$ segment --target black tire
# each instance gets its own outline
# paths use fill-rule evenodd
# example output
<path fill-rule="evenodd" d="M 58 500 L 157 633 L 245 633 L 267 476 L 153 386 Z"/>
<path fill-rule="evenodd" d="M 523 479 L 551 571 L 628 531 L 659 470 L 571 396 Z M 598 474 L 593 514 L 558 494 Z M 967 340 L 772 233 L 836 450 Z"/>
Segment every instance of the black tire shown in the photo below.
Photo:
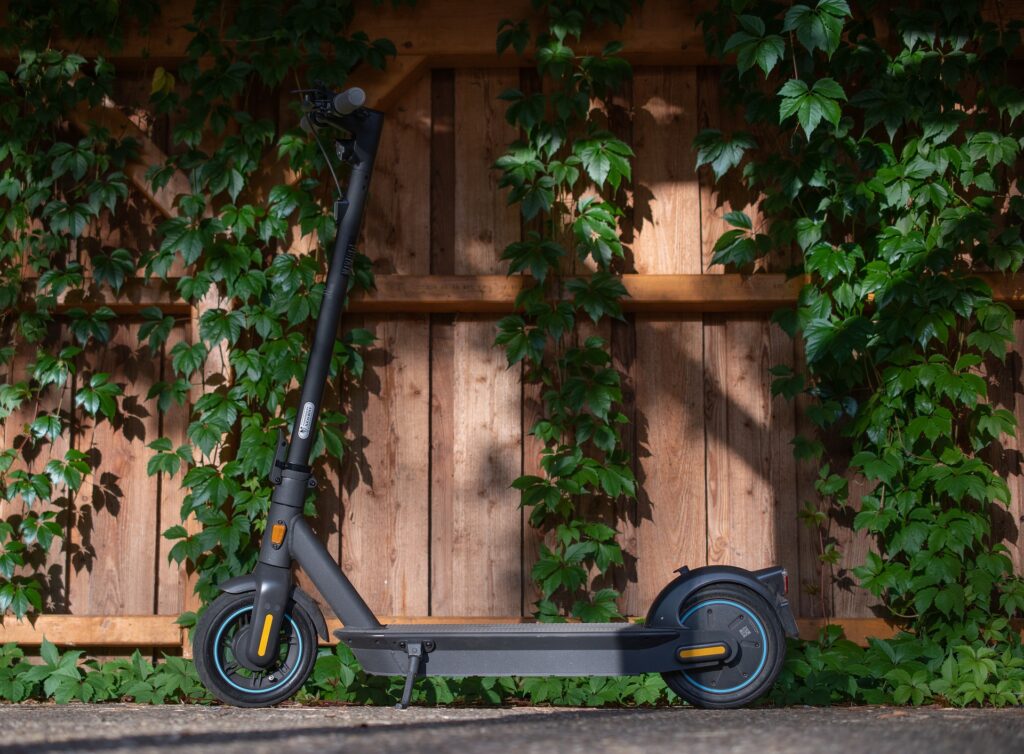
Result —
<path fill-rule="evenodd" d="M 263 672 L 253 672 L 234 660 L 233 644 L 239 633 L 248 631 L 254 602 L 254 592 L 238 594 L 221 594 L 203 613 L 194 633 L 193 654 L 198 675 L 205 686 L 220 701 L 237 707 L 262 707 L 274 705 L 293 696 L 310 676 L 317 657 L 317 632 L 313 621 L 301 606 L 293 603 L 286 614 L 278 639 L 279 656 L 277 661 Z"/>
<path fill-rule="evenodd" d="M 728 709 L 742 707 L 755 701 L 770 690 L 784 663 L 786 649 L 784 631 L 776 612 L 762 596 L 747 588 L 732 584 L 718 584 L 702 588 L 693 594 L 679 607 L 678 616 L 681 624 L 693 628 L 721 630 L 727 628 L 736 632 L 739 648 L 737 655 L 727 662 L 708 667 L 661 673 L 667 685 L 680 697 L 694 706 L 710 709 Z"/>

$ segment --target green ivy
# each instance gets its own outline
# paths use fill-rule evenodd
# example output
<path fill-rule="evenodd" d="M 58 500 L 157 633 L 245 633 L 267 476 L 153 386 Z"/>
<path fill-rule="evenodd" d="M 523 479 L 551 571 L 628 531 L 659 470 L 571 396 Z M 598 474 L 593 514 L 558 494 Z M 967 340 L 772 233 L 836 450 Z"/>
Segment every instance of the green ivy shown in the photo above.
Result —
<path fill-rule="evenodd" d="M 795 250 L 798 272 L 809 276 L 794 310 L 780 311 L 775 321 L 805 343 L 806 370 L 777 369 L 773 392 L 810 398 L 807 416 L 832 443 L 801 437 L 795 446 L 800 456 L 818 461 L 820 505 L 810 504 L 801 517 L 819 533 L 822 567 L 832 569 L 841 555 L 830 535 L 829 519 L 846 514 L 875 547 L 852 573 L 908 633 L 861 650 L 830 633 L 790 662 L 786 699 L 1017 704 L 1024 700 L 1023 651 L 1007 620 L 1024 609 L 1024 581 L 1014 573 L 1006 546 L 993 537 L 992 510 L 1010 503 L 1009 488 L 990 460 L 1000 440 L 1017 432 L 1013 413 L 992 403 L 983 367 L 1003 360 L 1013 339 L 1013 314 L 974 273 L 981 271 L 1016 272 L 1024 261 L 1024 203 L 1014 190 L 1024 132 L 1024 96 L 1008 79 L 1007 64 L 1019 42 L 1019 25 L 984 20 L 980 3 L 940 1 L 922 6 L 819 0 L 815 5 L 725 1 L 702 17 L 709 52 L 737 56 L 723 73 L 724 96 L 744 114 L 751 129 L 729 135 L 707 130 L 697 138 L 697 165 L 709 165 L 717 178 L 735 172 L 759 203 L 760 221 L 734 211 L 725 218 L 733 227 L 716 242 L 713 261 L 744 270 L 768 250 Z M 849 480 L 859 480 L 863 494 L 852 494 Z"/>
<path fill-rule="evenodd" d="M 97 282 L 117 291 L 137 266 L 133 252 L 123 248 L 102 249 L 84 239 L 86 229 L 119 213 L 129 192 L 125 168 L 139 147 L 130 139 L 116 140 L 100 128 L 83 134 L 68 130 L 65 115 L 76 106 L 92 106 L 113 92 L 114 70 L 108 61 L 49 48 L 54 29 L 103 38 L 110 45 L 117 45 L 125 15 L 145 23 L 155 14 L 151 3 L 128 2 L 119 7 L 70 2 L 45 3 L 24 1 L 11 3 L 0 31 L 0 48 L 16 53 L 16 66 L 0 73 L 0 123 L 5 135 L 0 147 L 0 344 L 0 369 L 6 376 L 0 384 L 0 424 L 3 440 L 0 456 L 0 505 L 7 508 L 0 522 L 0 615 L 10 612 L 19 617 L 43 610 L 46 554 L 63 540 L 67 525 L 59 515 L 95 468 L 95 459 L 76 445 L 71 432 L 71 413 L 76 409 L 94 425 L 111 420 L 117 412 L 122 388 L 88 366 L 86 349 L 107 342 L 114 313 L 108 307 L 68 309 L 63 333 L 54 328 L 57 299 L 83 286 L 88 263 Z M 10 380 L 6 378 L 19 354 L 28 360 Z"/>
<path fill-rule="evenodd" d="M 518 313 L 501 319 L 496 343 L 505 348 L 509 365 L 524 364 L 524 381 L 539 388 L 543 415 L 529 430 L 543 445 L 540 461 L 542 475 L 523 475 L 514 482 L 531 525 L 550 532 L 530 573 L 540 592 L 535 614 L 542 620 L 560 620 L 564 612 L 591 622 L 621 617 L 616 603 L 617 591 L 605 585 L 610 570 L 624 561 L 615 529 L 602 521 L 615 520 L 615 501 L 635 497 L 636 483 L 622 440 L 621 377 L 613 366 L 608 342 L 597 336 L 582 338 L 577 334 L 578 317 L 588 317 L 594 324 L 622 318 L 620 301 L 627 294 L 612 265 L 624 256 L 618 223 L 623 214 L 616 192 L 631 178 L 631 148 L 611 133 L 607 112 L 613 93 L 632 76 L 629 64 L 616 54 L 622 45 L 610 42 L 599 55 L 578 55 L 569 45 L 582 39 L 585 29 L 624 23 L 632 6 L 628 0 L 612 2 L 560 0 L 542 5 L 539 32 L 532 34 L 526 22 L 503 21 L 499 26 L 497 52 L 513 47 L 522 56 L 532 44 L 540 91 L 507 90 L 499 96 L 509 103 L 505 117 L 522 135 L 496 163 L 510 203 L 518 203 L 528 230 L 525 240 L 508 245 L 501 257 L 509 262 L 509 274 L 529 272 L 534 283 L 516 298 Z M 589 261 L 596 269 L 591 276 L 577 276 Z M 606 106 L 605 115 L 597 111 L 598 101 Z"/>
<path fill-rule="evenodd" d="M 196 590 L 204 601 L 214 596 L 216 583 L 253 567 L 271 489 L 267 479 L 278 428 L 289 428 L 295 411 L 286 407 L 288 391 L 304 370 L 307 340 L 322 297 L 327 248 L 334 228 L 324 155 L 298 130 L 299 112 L 279 133 L 272 119 L 250 115 L 250 103 L 321 79 L 340 86 L 357 63 L 380 68 L 395 50 L 391 42 L 348 31 L 354 4 L 322 1 L 291 5 L 243 0 L 225 25 L 220 3 L 196 0 L 186 58 L 175 71 L 154 70 L 149 107 L 156 114 L 173 114 L 172 156 L 147 174 L 155 190 L 180 170 L 191 192 L 176 199 L 176 216 L 159 224 L 153 249 L 102 248 L 89 237 L 99 221 L 116 223 L 129 192 L 125 170 L 140 145 L 98 129 L 83 135 L 67 129 L 67 114 L 77 106 L 95 106 L 114 93 L 115 70 L 109 62 L 49 48 L 51 38 L 92 38 L 116 49 L 125 22 L 149 23 L 159 14 L 157 3 L 131 2 L 103 6 L 70 0 L 56 3 L 15 0 L 0 32 L 0 46 L 19 55 L 14 73 L 0 72 L 0 118 L 7 136 L 0 150 L 0 369 L 9 372 L 16 354 L 35 344 L 35 358 L 0 386 L 0 418 L 5 436 L 0 461 L 0 502 L 15 506 L 0 522 L 0 612 L 20 617 L 43 610 L 45 553 L 58 545 L 69 523 L 57 514 L 67 508 L 96 462 L 70 424 L 73 410 L 96 424 L 113 420 L 121 411 L 122 388 L 108 374 L 88 368 L 89 356 L 107 347 L 116 314 L 108 307 L 72 308 L 57 316 L 57 301 L 91 281 L 116 293 L 134 276 L 166 278 L 175 269 L 178 296 L 192 304 L 205 301 L 196 342 L 167 345 L 177 319 L 155 306 L 141 311 L 140 339 L 156 357 L 165 352 L 171 369 L 146 395 L 162 412 L 195 400 L 183 445 L 163 436 L 151 439 L 148 470 L 186 488 L 181 518 L 198 526 L 173 525 L 163 535 L 172 541 L 171 558 L 198 574 Z M 332 384 L 314 448 L 318 466 L 336 462 L 344 452 L 343 392 L 363 373 L 362 349 L 374 342 L 371 333 L 354 329 L 336 344 L 331 366 Z M 257 171 L 268 163 L 285 164 L 301 178 L 290 185 L 260 186 Z M 305 235 L 316 232 L 322 244 L 312 254 L 296 255 L 287 247 L 293 224 Z M 369 262 L 360 256 L 352 281 L 362 289 L 373 285 Z M 8 418 L 14 415 L 32 417 L 18 427 Z"/>

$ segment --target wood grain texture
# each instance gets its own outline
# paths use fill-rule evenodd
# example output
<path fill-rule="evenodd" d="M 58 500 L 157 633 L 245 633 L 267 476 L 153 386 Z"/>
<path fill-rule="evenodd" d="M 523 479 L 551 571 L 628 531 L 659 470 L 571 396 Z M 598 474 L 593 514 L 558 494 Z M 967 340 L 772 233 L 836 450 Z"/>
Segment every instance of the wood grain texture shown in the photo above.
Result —
<path fill-rule="evenodd" d="M 830 568 L 821 562 L 820 557 L 823 548 L 834 529 L 834 523 L 820 530 L 799 520 L 797 534 L 798 544 L 799 574 L 790 578 L 790 599 L 800 616 L 823 618 L 833 615 L 833 586 Z M 818 475 L 818 462 L 813 459 L 795 459 L 796 469 L 796 503 L 798 512 L 807 504 L 824 512 L 825 507 L 815 486 Z M 796 429 L 798 434 L 810 440 L 820 439 L 819 431 L 806 416 L 806 412 L 813 404 L 811 398 L 805 393 L 801 393 L 795 401 Z M 806 368 L 803 341 L 799 338 L 794 344 L 796 352 L 796 371 L 802 371 Z"/>
<path fill-rule="evenodd" d="M 455 320 L 450 335 L 450 359 L 435 364 L 433 379 L 435 428 L 438 410 L 451 411 L 452 436 L 434 438 L 433 450 L 437 463 L 432 491 L 431 609 L 433 614 L 515 614 L 521 610 L 521 520 L 517 493 L 509 487 L 521 470 L 521 401 L 518 370 L 507 370 L 503 352 L 493 347 L 495 318 L 466 316 Z M 516 72 L 456 71 L 454 78 L 455 142 L 458 146 L 454 167 L 454 273 L 498 273 L 504 266 L 495 252 L 520 237 L 517 209 L 508 207 L 489 167 L 516 135 L 503 118 L 504 107 L 496 95 L 519 82 Z M 439 392 L 441 379 L 449 382 L 450 393 Z M 435 333 L 442 343 L 442 355 L 448 334 Z"/>
<path fill-rule="evenodd" d="M 697 133 L 697 77 L 695 68 L 641 68 L 634 73 L 633 88 L 634 105 L 633 148 L 635 152 L 633 222 L 635 235 L 632 246 L 636 272 L 658 274 L 673 273 L 698 274 L 702 272 L 700 236 L 701 210 L 699 189 L 691 145 Z"/>
<path fill-rule="evenodd" d="M 427 314 L 385 317 L 363 317 L 353 322 L 373 332 L 378 340 L 368 354 L 363 382 L 350 398 L 351 452 L 346 463 L 344 511 L 341 539 L 341 560 L 344 570 L 376 613 L 427 614 L 429 607 L 429 576 L 425 565 L 429 559 L 429 327 Z M 430 181 L 430 78 L 420 78 L 393 111 L 383 135 L 364 226 L 364 251 L 373 261 L 375 269 L 404 274 L 428 274 L 430 265 L 430 202 L 423 190 Z"/>
<path fill-rule="evenodd" d="M 794 305 L 804 278 L 789 278 L 783 273 L 724 273 L 711 275 L 691 274 L 624 274 L 622 281 L 629 295 L 622 303 L 625 312 L 733 312 L 738 313 L 771 312 L 781 307 Z M 508 313 L 513 311 L 515 297 L 525 286 L 533 284 L 528 276 L 484 275 L 455 275 L 434 264 L 443 257 L 454 258 L 450 250 L 431 249 L 435 273 L 427 275 L 379 274 L 373 291 L 353 293 L 348 312 L 382 314 L 405 313 Z M 186 314 L 190 312 L 189 304 L 176 296 L 175 287 L 181 278 L 169 277 L 167 281 L 137 278 L 128 280 L 118 295 L 112 296 L 105 286 L 100 286 L 87 279 L 82 292 L 71 292 L 58 298 L 57 312 L 77 307 L 90 311 L 104 305 L 121 314 L 133 314 L 148 306 L 158 306 L 168 314 Z M 993 289 L 993 298 L 1019 311 L 1024 309 L 1024 277 L 982 273 L 977 276 Z M 26 296 L 36 291 L 37 279 L 28 278 L 24 283 Z"/>
<path fill-rule="evenodd" d="M 706 521 L 704 475 L 704 447 L 705 421 L 702 402 L 703 393 L 701 321 L 692 317 L 679 316 L 660 319 L 637 319 L 635 338 L 636 447 L 639 490 L 634 543 L 636 582 L 625 589 L 623 609 L 629 614 L 644 614 L 656 594 L 673 576 L 672 571 L 683 565 L 694 567 L 706 564 Z"/>
<path fill-rule="evenodd" d="M 794 432 L 792 406 L 770 396 L 770 368 L 779 362 L 792 364 L 792 345 L 788 338 L 764 319 L 732 319 L 725 321 L 716 319 L 705 328 L 705 372 L 708 421 L 707 453 L 708 515 L 708 562 L 750 568 L 784 564 L 793 574 L 798 572 L 794 461 L 787 444 Z"/>
<path fill-rule="evenodd" d="M 119 401 L 119 411 L 113 420 L 93 419 L 79 410 L 76 445 L 91 457 L 95 470 L 84 482 L 75 502 L 75 524 L 71 532 L 72 551 L 69 587 L 69 609 L 77 615 L 140 614 L 153 611 L 156 579 L 154 547 L 158 526 L 157 478 L 148 476 L 146 469 L 149 452 L 144 446 L 158 437 L 159 417 L 144 396 L 158 377 L 158 364 L 138 342 L 138 324 L 123 321 L 116 326 L 109 343 L 87 351 L 84 379 L 95 373 L 108 373 L 110 381 L 121 386 L 124 394 Z"/>
<path fill-rule="evenodd" d="M 710 167 L 704 166 L 698 172 L 701 221 L 700 230 L 703 269 L 707 272 L 718 273 L 727 272 L 724 266 L 712 264 L 713 250 L 718 238 L 731 227 L 724 220 L 725 213 L 735 210 L 746 212 L 754 223 L 755 229 L 759 228 L 760 218 L 753 200 L 740 181 L 735 170 L 716 181 Z M 736 131 L 749 131 L 741 119 L 720 101 L 720 70 L 715 67 L 702 67 L 697 70 L 698 112 L 698 130 L 717 129 L 730 136 Z M 758 266 L 764 266 L 763 260 L 759 260 Z"/>
<path fill-rule="evenodd" d="M 155 567 L 157 580 L 154 612 L 158 614 L 173 614 L 183 610 L 190 584 L 189 577 L 185 567 L 169 559 L 169 553 L 175 542 L 162 537 L 163 532 L 173 526 L 181 524 L 181 510 L 186 491 L 182 488 L 182 479 L 187 470 L 183 468 L 177 475 L 159 474 L 159 509 Z M 160 435 L 169 438 L 174 449 L 190 443 L 186 435 L 189 418 L 189 405 L 173 405 L 160 416 Z M 171 367 L 169 353 L 176 343 L 186 340 L 188 336 L 188 322 L 179 322 L 172 330 L 160 356 L 161 380 L 170 381 L 173 371 Z"/>

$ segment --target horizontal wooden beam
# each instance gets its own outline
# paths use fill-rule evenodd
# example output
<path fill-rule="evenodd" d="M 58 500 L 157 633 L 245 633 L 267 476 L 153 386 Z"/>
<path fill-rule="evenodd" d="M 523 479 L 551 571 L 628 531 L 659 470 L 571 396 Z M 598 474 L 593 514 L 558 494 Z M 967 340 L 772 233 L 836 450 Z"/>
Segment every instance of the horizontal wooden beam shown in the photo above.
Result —
<path fill-rule="evenodd" d="M 412 7 L 390 3 L 360 5 L 349 29 L 364 32 L 372 39 L 387 38 L 394 43 L 400 55 L 427 56 L 434 67 L 469 66 L 516 67 L 533 64 L 510 50 L 499 56 L 496 50 L 497 25 L 505 18 L 515 21 L 538 18 L 531 0 L 508 0 L 500 3 L 475 0 L 420 0 Z M 708 3 L 686 4 L 663 0 L 643 4 L 633 13 L 623 30 L 614 26 L 596 33 L 588 33 L 583 43 L 569 42 L 578 53 L 598 53 L 610 40 L 622 40 L 626 46 L 625 53 L 635 64 L 701 64 L 708 60 L 696 21 L 697 13 Z M 120 67 L 174 65 L 183 59 L 193 35 L 185 26 L 193 22 L 191 1 L 161 3 L 160 15 L 152 24 L 147 34 L 129 27 L 120 49 L 112 50 L 101 40 L 55 39 L 52 47 L 78 52 L 87 57 L 102 55 Z M 14 59 L 13 51 L 0 49 L 0 56 Z"/>
<path fill-rule="evenodd" d="M 12 642 L 25 647 L 39 646 L 44 638 L 57 645 L 81 647 L 180 647 L 186 631 L 175 623 L 177 615 L 109 616 L 41 615 L 32 622 L 26 621 L 19 622 L 9 617 L 0 625 L 0 644 Z M 532 623 L 534 619 L 518 616 L 382 616 L 381 622 L 387 624 L 479 624 Z M 885 638 L 893 636 L 897 628 L 881 619 L 873 618 L 832 619 L 832 624 L 841 626 L 850 640 L 863 645 L 869 637 Z M 825 620 L 802 618 L 797 620 L 802 639 L 815 639 Z M 328 629 L 333 641 L 333 632 L 343 625 L 336 618 L 328 621 Z"/>
<path fill-rule="evenodd" d="M 773 274 L 753 275 L 628 275 L 621 277 L 629 296 L 623 303 L 625 311 L 641 313 L 759 311 L 768 311 L 794 303 L 800 286 L 800 280 L 787 280 L 784 275 Z M 378 313 L 399 312 L 508 313 L 514 311 L 516 296 L 534 283 L 531 277 L 519 276 L 483 275 L 471 276 L 416 276 L 378 275 L 376 279 L 376 290 L 364 295 L 353 296 L 350 309 L 357 312 Z"/>
<path fill-rule="evenodd" d="M 142 309 L 155 306 L 163 310 L 165 314 L 186 316 L 190 315 L 192 308 L 188 302 L 180 298 L 176 289 L 179 278 L 169 278 L 165 281 L 158 278 L 136 278 L 127 280 L 118 292 L 87 277 L 82 287 L 68 290 L 58 297 L 57 312 L 63 313 L 76 308 L 92 311 L 104 306 L 119 314 L 128 316 L 139 313 Z M 30 297 L 37 292 L 38 280 L 33 277 L 22 281 L 23 294 Z"/>
<path fill-rule="evenodd" d="M 748 313 L 767 312 L 794 305 L 804 278 L 787 279 L 782 273 L 755 274 L 625 275 L 621 278 L 629 296 L 623 303 L 624 311 L 639 313 Z M 449 276 L 445 275 L 410 276 L 402 275 L 376 275 L 376 290 L 353 295 L 348 310 L 355 313 L 390 314 L 406 313 L 501 314 L 513 312 L 515 297 L 533 282 L 526 276 L 482 275 Z M 58 302 L 59 311 L 79 306 L 87 310 L 106 305 L 118 313 L 132 314 L 147 306 L 157 306 L 172 314 L 187 314 L 191 307 L 176 295 L 177 279 L 138 278 L 127 281 L 116 296 L 109 288 L 87 280 L 83 288 L 67 292 Z M 977 275 L 992 288 L 994 299 L 1019 310 L 1024 310 L 1024 275 L 982 274 Z M 28 278 L 23 285 L 27 296 L 35 292 L 36 281 Z"/>
<path fill-rule="evenodd" d="M 531 0 L 506 0 L 500 3 L 475 0 L 420 0 L 414 5 L 387 3 L 360 5 L 349 28 L 367 33 L 371 39 L 383 37 L 392 40 L 400 56 L 424 56 L 431 67 L 509 67 L 532 66 L 534 61 L 509 51 L 499 55 L 496 50 L 497 25 L 504 19 L 515 21 L 539 18 Z M 588 31 L 583 42 L 568 41 L 575 51 L 585 54 L 598 53 L 609 40 L 624 42 L 623 55 L 636 65 L 717 65 L 723 61 L 709 58 L 705 50 L 697 16 L 713 4 L 708 0 L 682 4 L 674 0 L 649 0 L 633 10 L 623 29 L 614 26 L 598 31 Z M 173 66 L 183 59 L 193 35 L 185 26 L 192 23 L 192 2 L 162 2 L 160 14 L 147 31 L 130 27 L 126 30 L 124 44 L 117 50 L 109 49 L 102 40 L 55 39 L 51 46 L 93 57 L 101 54 L 121 67 L 143 66 L 149 69 L 156 65 Z M 1023 0 L 1002 0 L 986 4 L 986 17 L 998 22 L 1024 17 Z M 0 59 L 16 60 L 16 51 L 0 49 Z M 0 0 L 0 14 L 6 17 L 8 1 Z M 879 21 L 879 34 L 884 38 L 890 31 Z"/>
<path fill-rule="evenodd" d="M 175 623 L 177 615 L 111 616 L 42 615 L 31 621 L 18 621 L 8 616 L 0 626 L 0 644 L 11 642 L 23 646 L 39 646 L 44 637 L 52 643 L 64 646 L 145 647 L 181 646 L 183 629 Z"/>

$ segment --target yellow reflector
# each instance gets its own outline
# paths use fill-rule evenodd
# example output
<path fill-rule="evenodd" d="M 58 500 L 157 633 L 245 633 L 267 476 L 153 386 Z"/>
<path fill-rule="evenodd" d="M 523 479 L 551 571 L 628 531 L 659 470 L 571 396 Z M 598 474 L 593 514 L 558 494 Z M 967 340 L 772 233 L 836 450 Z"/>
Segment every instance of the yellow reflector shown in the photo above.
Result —
<path fill-rule="evenodd" d="M 265 615 L 265 618 L 258 650 L 258 655 L 262 657 L 266 652 L 270 634 L 273 618 L 271 614 Z"/>
<path fill-rule="evenodd" d="M 273 524 L 271 532 L 271 541 L 274 545 L 278 545 L 282 544 L 285 534 L 287 528 L 285 524 Z"/>
<path fill-rule="evenodd" d="M 699 647 L 678 650 L 678 657 L 681 659 L 688 659 L 720 656 L 726 654 L 728 648 L 723 645 L 713 645 L 709 646 Z"/>

